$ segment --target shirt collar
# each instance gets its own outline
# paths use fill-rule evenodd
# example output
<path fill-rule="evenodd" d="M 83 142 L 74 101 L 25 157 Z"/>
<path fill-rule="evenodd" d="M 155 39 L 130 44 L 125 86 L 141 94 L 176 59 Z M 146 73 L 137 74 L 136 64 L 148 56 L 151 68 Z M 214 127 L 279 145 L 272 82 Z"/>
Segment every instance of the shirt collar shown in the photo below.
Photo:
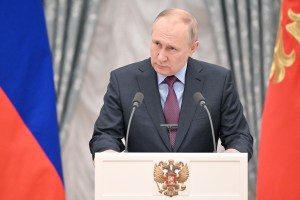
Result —
<path fill-rule="evenodd" d="M 180 82 L 184 84 L 185 82 L 185 76 L 187 67 L 187 63 L 186 63 L 183 68 L 180 69 L 175 75 Z M 161 84 L 165 79 L 167 77 L 158 73 L 156 73 L 157 75 L 158 84 Z"/>

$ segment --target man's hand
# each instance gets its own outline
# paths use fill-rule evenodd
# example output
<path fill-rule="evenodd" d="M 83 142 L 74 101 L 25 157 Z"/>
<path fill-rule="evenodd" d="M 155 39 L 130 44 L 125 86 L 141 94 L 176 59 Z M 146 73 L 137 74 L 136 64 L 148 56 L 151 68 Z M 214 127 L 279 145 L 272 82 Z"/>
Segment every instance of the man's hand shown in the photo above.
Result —
<path fill-rule="evenodd" d="M 118 152 L 110 149 L 108 150 L 106 150 L 100 153 L 118 153 Z M 95 168 L 95 161 L 93 159 L 93 165 Z"/>
<path fill-rule="evenodd" d="M 237 150 L 232 148 L 225 150 L 224 153 L 241 153 Z"/>
<path fill-rule="evenodd" d="M 118 153 L 118 152 L 110 149 L 108 150 L 106 150 L 100 153 Z"/>

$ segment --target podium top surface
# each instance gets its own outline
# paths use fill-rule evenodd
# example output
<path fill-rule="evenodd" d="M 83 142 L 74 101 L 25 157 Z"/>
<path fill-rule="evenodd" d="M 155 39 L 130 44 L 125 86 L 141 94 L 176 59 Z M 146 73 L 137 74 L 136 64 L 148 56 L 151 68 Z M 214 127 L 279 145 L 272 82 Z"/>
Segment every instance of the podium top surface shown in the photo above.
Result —
<path fill-rule="evenodd" d="M 197 159 L 210 161 L 215 160 L 222 160 L 227 161 L 238 160 L 242 161 L 246 160 L 247 163 L 248 161 L 248 157 L 247 153 L 96 153 L 95 156 L 95 160 L 102 158 L 107 159 L 109 158 L 112 159 L 159 159 L 182 158 L 190 160 L 191 159 Z"/>

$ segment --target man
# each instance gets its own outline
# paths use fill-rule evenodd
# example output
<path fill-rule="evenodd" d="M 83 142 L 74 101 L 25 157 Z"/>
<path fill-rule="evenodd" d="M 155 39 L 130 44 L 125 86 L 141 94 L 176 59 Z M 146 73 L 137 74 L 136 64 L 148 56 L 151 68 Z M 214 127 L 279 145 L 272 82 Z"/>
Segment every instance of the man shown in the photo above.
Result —
<path fill-rule="evenodd" d="M 104 103 L 99 116 L 95 124 L 93 136 L 89 143 L 92 155 L 96 152 L 121 152 L 125 148 L 121 139 L 125 138 L 132 107 L 132 100 L 137 92 L 144 93 L 144 100 L 133 116 L 128 141 L 128 152 L 212 152 L 214 148 L 209 118 L 204 108 L 194 101 L 193 96 L 195 92 L 201 92 L 205 98 L 207 106 L 211 113 L 214 126 L 215 138 L 221 140 L 226 152 L 247 152 L 250 160 L 253 152 L 252 148 L 253 140 L 243 113 L 243 108 L 239 100 L 230 71 L 221 67 L 190 58 L 199 46 L 197 20 L 188 12 L 178 9 L 169 9 L 160 13 L 153 23 L 151 41 L 151 58 L 146 60 L 128 65 L 111 72 L 110 82 L 104 98 Z M 162 127 L 161 124 L 174 124 L 178 124 L 178 128 L 168 131 L 166 127 Z"/>

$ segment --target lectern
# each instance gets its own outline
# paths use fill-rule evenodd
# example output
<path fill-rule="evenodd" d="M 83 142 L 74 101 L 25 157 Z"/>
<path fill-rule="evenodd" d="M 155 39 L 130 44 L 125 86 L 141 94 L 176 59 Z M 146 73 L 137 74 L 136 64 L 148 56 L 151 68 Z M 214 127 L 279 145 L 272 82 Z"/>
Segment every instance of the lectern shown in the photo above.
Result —
<path fill-rule="evenodd" d="M 248 196 L 248 161 L 246 153 L 96 153 L 95 158 L 95 200 L 171 200 L 175 199 L 186 200 L 247 200 Z"/>

